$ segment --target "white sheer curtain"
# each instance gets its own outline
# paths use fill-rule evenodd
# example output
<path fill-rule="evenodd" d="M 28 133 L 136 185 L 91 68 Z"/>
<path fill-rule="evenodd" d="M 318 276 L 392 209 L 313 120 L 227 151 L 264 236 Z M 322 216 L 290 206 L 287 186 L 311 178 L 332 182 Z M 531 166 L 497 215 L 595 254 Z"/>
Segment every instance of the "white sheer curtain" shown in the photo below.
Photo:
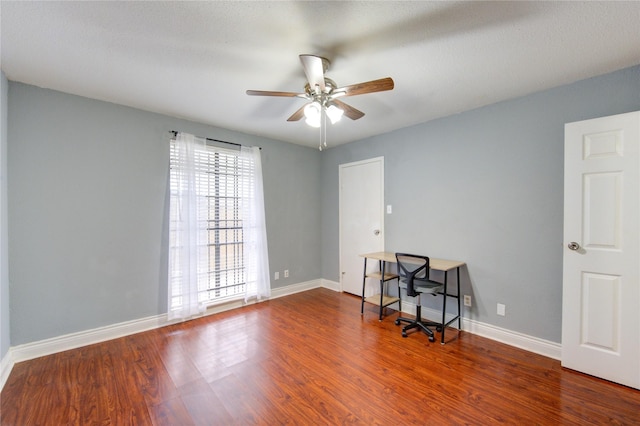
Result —
<path fill-rule="evenodd" d="M 204 312 L 205 308 L 204 304 L 199 302 L 198 275 L 198 251 L 207 245 L 207 221 L 201 217 L 206 211 L 206 206 L 201 206 L 203 198 L 198 196 L 198 174 L 196 168 L 196 153 L 205 149 L 206 140 L 189 134 L 177 133 L 174 154 L 178 160 L 170 170 L 172 183 L 170 204 L 171 240 L 169 258 L 168 319 L 187 318 Z"/>
<path fill-rule="evenodd" d="M 207 145 L 206 139 L 179 132 L 171 151 L 168 310 L 168 319 L 187 318 L 203 313 L 207 305 L 221 301 L 244 297 L 245 301 L 270 297 L 270 284 L 261 160 L 259 147 L 242 147 L 240 152 Z"/>
<path fill-rule="evenodd" d="M 244 176 L 244 180 L 241 185 L 242 189 L 243 244 L 243 255 L 246 278 L 245 302 L 254 297 L 258 300 L 270 297 L 270 278 L 265 215 L 264 210 L 264 200 L 262 171 L 260 151 L 258 147 L 243 147 L 241 149 L 241 160 L 250 162 L 253 166 L 253 173 Z"/>

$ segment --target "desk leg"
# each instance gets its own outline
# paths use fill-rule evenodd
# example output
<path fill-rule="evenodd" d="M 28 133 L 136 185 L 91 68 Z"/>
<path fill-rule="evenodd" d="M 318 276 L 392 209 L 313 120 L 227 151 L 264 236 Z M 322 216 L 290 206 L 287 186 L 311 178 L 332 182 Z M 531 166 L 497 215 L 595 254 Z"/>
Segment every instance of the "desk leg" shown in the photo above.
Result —
<path fill-rule="evenodd" d="M 450 297 L 457 297 L 457 316 L 455 317 L 446 324 L 446 301 L 449 296 L 448 291 L 448 278 L 447 271 L 444 272 L 444 285 L 443 298 L 444 296 L 443 305 L 442 319 L 441 326 L 442 324 L 441 344 L 445 344 L 445 331 L 446 327 L 449 323 L 453 323 L 457 318 L 458 322 L 458 334 L 461 329 L 461 325 L 460 284 L 460 267 L 456 267 L 457 289 L 457 294 Z"/>
<path fill-rule="evenodd" d="M 456 267 L 457 275 L 457 293 L 458 309 L 457 314 L 458 312 L 458 333 L 460 332 L 461 328 L 461 319 L 460 290 L 460 267 Z"/>
<path fill-rule="evenodd" d="M 382 260 L 381 265 L 381 269 L 382 277 L 380 281 L 380 304 L 379 317 L 379 321 L 382 321 L 383 315 L 383 304 L 384 286 L 385 270 L 386 262 Z"/>
<path fill-rule="evenodd" d="M 361 298 L 361 314 L 362 316 L 364 312 L 365 294 L 365 287 L 367 271 L 367 259 L 365 256 L 364 261 L 364 265 L 363 278 Z"/>
<path fill-rule="evenodd" d="M 446 303 L 448 295 L 448 271 L 444 271 L 444 280 L 443 303 L 442 317 L 441 326 L 442 327 L 441 334 L 441 344 L 444 345 L 445 340 L 446 318 Z"/>

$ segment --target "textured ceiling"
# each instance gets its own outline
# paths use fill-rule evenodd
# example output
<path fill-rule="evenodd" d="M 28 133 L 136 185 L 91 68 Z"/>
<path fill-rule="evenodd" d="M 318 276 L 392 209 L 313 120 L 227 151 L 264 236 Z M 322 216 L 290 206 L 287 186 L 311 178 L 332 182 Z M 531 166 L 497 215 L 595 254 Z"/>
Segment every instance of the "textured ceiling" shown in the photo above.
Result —
<path fill-rule="evenodd" d="M 306 80 L 297 55 L 304 53 L 324 55 L 333 62 L 326 75 L 342 86 L 389 76 L 395 80 L 395 90 L 351 97 L 342 99 L 367 115 L 356 121 L 345 119 L 328 128 L 328 145 L 337 145 L 635 65 L 640 63 L 640 2 L 238 2 L 0 2 L 1 25 L 1 66 L 8 79 L 303 145 L 318 146 L 318 130 L 286 119 L 305 102 L 299 98 L 247 97 L 246 89 L 302 92 Z"/>

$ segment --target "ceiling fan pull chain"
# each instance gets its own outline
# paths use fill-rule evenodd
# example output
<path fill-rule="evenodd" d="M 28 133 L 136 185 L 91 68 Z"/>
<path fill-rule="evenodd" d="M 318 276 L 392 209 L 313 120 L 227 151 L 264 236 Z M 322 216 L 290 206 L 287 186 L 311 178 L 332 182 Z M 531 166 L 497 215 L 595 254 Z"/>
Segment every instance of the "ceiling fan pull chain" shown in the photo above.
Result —
<path fill-rule="evenodd" d="M 327 147 L 326 136 L 326 119 L 327 119 L 325 111 L 323 107 L 320 111 L 320 127 L 319 138 L 320 136 L 319 143 L 319 151 L 323 151 L 323 147 Z"/>
<path fill-rule="evenodd" d="M 321 109 L 320 116 L 320 123 L 319 142 L 319 151 L 321 151 L 323 150 L 322 141 L 323 143 L 322 128 L 322 118 L 323 114 Z"/>
<path fill-rule="evenodd" d="M 326 111 L 324 108 L 322 111 L 322 126 L 324 131 L 323 132 L 323 147 L 326 148 L 327 146 L 327 118 Z"/>

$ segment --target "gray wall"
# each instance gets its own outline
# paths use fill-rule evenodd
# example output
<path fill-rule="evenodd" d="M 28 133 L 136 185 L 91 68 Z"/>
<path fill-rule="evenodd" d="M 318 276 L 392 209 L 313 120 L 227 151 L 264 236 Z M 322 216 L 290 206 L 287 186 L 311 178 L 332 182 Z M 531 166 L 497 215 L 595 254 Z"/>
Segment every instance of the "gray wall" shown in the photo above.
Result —
<path fill-rule="evenodd" d="M 321 268 L 319 205 L 320 154 L 317 150 L 233 132 L 169 117 L 9 81 L 8 100 L 9 258 L 10 268 L 11 345 L 17 345 L 166 312 L 167 231 L 168 131 L 173 129 L 209 137 L 262 147 L 267 229 L 271 271 L 290 269 L 290 277 L 272 282 L 272 288 L 319 278 Z"/>
<path fill-rule="evenodd" d="M 464 312 L 465 317 L 554 342 L 561 342 L 561 318 L 563 231 L 563 159 L 564 123 L 627 112 L 640 109 L 640 66 L 493 105 L 326 150 L 322 158 L 322 277 L 339 280 L 338 235 L 338 164 L 380 156 L 385 157 L 385 204 L 393 205 L 393 213 L 385 218 L 385 242 L 387 251 L 411 251 L 435 257 L 462 260 L 469 265 L 463 273 L 462 292 L 473 296 L 474 307 Z M 496 315 L 496 303 L 505 303 L 507 315 L 503 318 Z"/>
<path fill-rule="evenodd" d="M 280 271 L 281 280 L 272 282 L 272 288 L 324 277 L 338 282 L 338 164 L 380 156 L 385 156 L 385 204 L 393 204 L 393 215 L 386 215 L 386 250 L 415 251 L 437 257 L 465 260 L 469 266 L 463 272 L 463 292 L 474 297 L 474 309 L 464 311 L 465 317 L 560 343 L 562 267 L 563 123 L 640 109 L 640 66 L 618 72 L 460 114 L 323 151 L 293 145 L 12 82 L 8 90 L 8 119 L 2 122 L 3 133 L 8 127 L 9 267 L 12 346 L 166 312 L 166 237 L 167 131 L 173 129 L 262 147 L 271 273 Z M 2 356 L 8 346 L 6 304 L 8 291 L 2 282 Z M 507 317 L 498 317 L 495 313 L 497 302 L 507 304 Z M 292 271 L 288 279 L 283 278 L 283 269 Z"/>
<path fill-rule="evenodd" d="M 0 72 L 0 359 L 3 359 L 10 347 L 10 325 L 9 290 L 8 267 L 8 240 L 7 236 L 8 232 L 7 195 L 7 114 L 8 92 L 8 82 L 3 72 Z"/>

